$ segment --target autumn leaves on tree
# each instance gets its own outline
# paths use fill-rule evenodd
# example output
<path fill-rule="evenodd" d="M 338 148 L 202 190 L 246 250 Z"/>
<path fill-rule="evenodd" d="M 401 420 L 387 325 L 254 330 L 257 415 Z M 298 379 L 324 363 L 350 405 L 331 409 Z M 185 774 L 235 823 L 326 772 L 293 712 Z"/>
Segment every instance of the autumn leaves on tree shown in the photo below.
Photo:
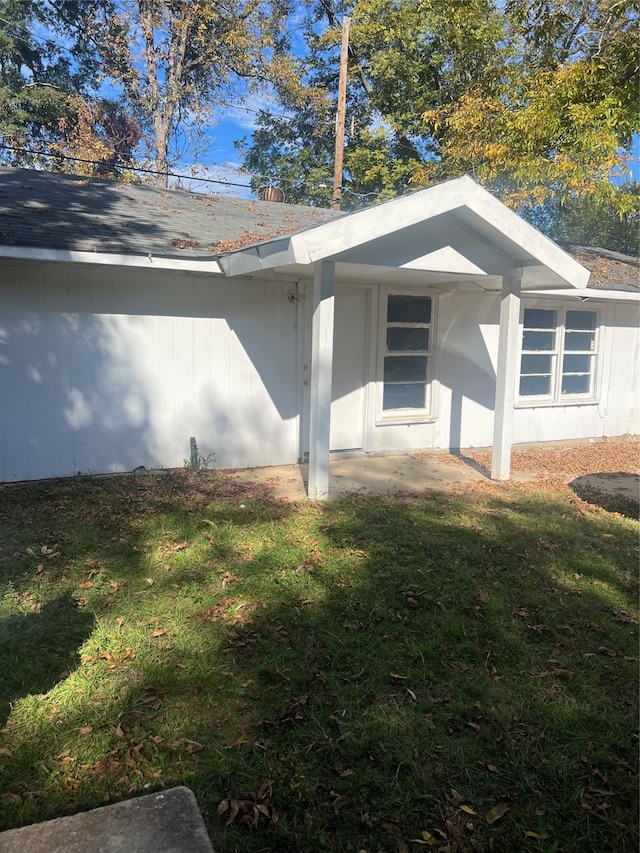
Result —
<path fill-rule="evenodd" d="M 252 134 L 237 144 L 255 190 L 269 179 L 282 185 L 288 201 L 330 206 L 331 200 L 341 17 L 351 16 L 343 205 L 353 209 L 467 172 L 554 238 L 595 243 L 629 252 L 638 251 L 638 186 L 628 166 L 640 123 L 636 81 L 640 50 L 637 39 L 638 5 L 631 0 L 357 0 L 230 0 L 225 4 L 208 0 L 0 0 L 0 121 L 5 161 L 20 165 L 41 164 L 66 171 L 134 178 L 130 166 L 147 166 L 162 187 L 172 169 L 197 172 L 209 167 L 216 121 L 250 93 L 278 106 L 260 111 Z"/>
<path fill-rule="evenodd" d="M 414 3 L 391 0 L 361 0 L 342 6 L 326 0 L 316 5 L 306 27 L 308 51 L 300 60 L 295 87 L 280 86 L 279 92 L 290 117 L 280 119 L 265 111 L 252 138 L 241 145 L 247 167 L 253 172 L 286 176 L 288 198 L 320 204 L 326 203 L 323 175 L 331 174 L 332 132 L 337 74 L 338 16 L 344 11 L 351 15 L 350 75 L 345 156 L 345 202 L 352 208 L 467 173 L 556 238 L 599 243 L 630 252 L 638 250 L 638 187 L 629 170 L 634 135 L 640 124 L 636 84 L 639 60 L 637 4 L 623 0 L 513 0 L 501 5 L 489 0 L 423 0 Z"/>

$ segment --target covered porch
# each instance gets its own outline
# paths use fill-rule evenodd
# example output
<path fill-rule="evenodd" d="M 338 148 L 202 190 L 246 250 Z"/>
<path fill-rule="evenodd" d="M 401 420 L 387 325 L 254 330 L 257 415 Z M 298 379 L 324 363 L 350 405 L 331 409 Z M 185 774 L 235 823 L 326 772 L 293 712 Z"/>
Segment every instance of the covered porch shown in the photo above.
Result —
<path fill-rule="evenodd" d="M 499 338 L 495 371 L 495 397 L 493 404 L 492 480 L 509 480 L 514 406 L 518 371 L 520 302 L 522 292 L 581 290 L 587 286 L 589 271 L 470 179 L 465 176 L 322 225 L 233 252 L 219 259 L 226 276 L 257 276 L 279 280 L 312 280 L 312 301 L 310 391 L 303 420 L 308 426 L 309 456 L 307 494 L 313 500 L 324 499 L 339 485 L 330 469 L 332 383 L 336 282 L 366 282 L 402 288 L 407 292 L 428 288 L 429 292 L 494 293 L 500 297 Z"/>

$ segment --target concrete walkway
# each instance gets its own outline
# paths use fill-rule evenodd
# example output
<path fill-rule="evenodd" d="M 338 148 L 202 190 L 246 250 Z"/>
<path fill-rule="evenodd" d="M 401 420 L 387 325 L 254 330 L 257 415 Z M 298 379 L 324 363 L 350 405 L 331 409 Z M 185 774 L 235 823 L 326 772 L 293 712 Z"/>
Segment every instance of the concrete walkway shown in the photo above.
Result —
<path fill-rule="evenodd" d="M 455 485 L 488 479 L 488 474 L 469 458 L 452 456 L 442 453 L 417 453 L 413 455 L 365 456 L 335 459 L 331 461 L 329 492 L 331 499 L 351 493 L 387 494 L 401 491 L 414 493 L 426 490 L 445 490 Z M 290 501 L 303 500 L 308 496 L 306 490 L 308 464 L 263 468 L 241 469 L 229 472 L 241 482 L 252 485 L 265 484 L 273 489 L 274 497 Z"/>

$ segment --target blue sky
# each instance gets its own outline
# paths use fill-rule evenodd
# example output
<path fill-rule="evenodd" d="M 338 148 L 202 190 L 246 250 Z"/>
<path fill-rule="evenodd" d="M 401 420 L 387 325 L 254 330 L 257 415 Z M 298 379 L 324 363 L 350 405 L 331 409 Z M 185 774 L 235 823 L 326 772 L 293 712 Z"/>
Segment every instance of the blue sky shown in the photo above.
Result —
<path fill-rule="evenodd" d="M 270 92 L 266 90 L 260 94 L 252 94 L 243 99 L 241 90 L 226 104 L 212 109 L 212 124 L 199 130 L 208 141 L 207 151 L 196 156 L 187 153 L 173 171 L 185 176 L 182 180 L 183 185 L 202 191 L 217 191 L 243 196 L 251 196 L 250 189 L 235 184 L 249 184 L 249 176 L 241 172 L 239 154 L 233 143 L 243 137 L 250 137 L 259 109 L 269 108 L 276 113 L 283 112 Z M 294 45 L 300 53 L 304 51 L 304 44 L 299 34 L 303 11 L 300 7 L 292 20 L 290 31 L 293 36 Z M 640 181 L 640 137 L 635 135 L 633 147 L 633 159 L 630 166 L 634 178 Z M 60 38 L 39 27 L 33 34 L 40 39 L 54 38 L 60 45 Z M 210 183 L 189 178 L 191 167 L 195 167 L 198 174 L 221 183 Z M 102 94 L 116 96 L 118 91 L 105 85 Z"/>

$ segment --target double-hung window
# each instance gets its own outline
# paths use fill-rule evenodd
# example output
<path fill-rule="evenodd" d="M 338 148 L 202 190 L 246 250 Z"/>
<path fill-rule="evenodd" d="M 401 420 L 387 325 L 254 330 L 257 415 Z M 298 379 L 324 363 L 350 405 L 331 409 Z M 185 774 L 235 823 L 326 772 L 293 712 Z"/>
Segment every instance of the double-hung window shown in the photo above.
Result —
<path fill-rule="evenodd" d="M 595 383 L 597 348 L 597 313 L 592 310 L 562 308 L 552 309 L 537 308 L 524 308 L 522 347 L 520 369 L 519 398 L 521 402 L 570 402 L 574 399 L 593 399 L 595 395 Z"/>
<path fill-rule="evenodd" d="M 384 336 L 382 359 L 382 415 L 393 417 L 425 417 L 430 407 L 430 387 L 432 376 L 432 337 L 433 306 L 431 297 L 414 295 L 387 293 L 383 304 L 384 320 L 381 330 Z"/>

